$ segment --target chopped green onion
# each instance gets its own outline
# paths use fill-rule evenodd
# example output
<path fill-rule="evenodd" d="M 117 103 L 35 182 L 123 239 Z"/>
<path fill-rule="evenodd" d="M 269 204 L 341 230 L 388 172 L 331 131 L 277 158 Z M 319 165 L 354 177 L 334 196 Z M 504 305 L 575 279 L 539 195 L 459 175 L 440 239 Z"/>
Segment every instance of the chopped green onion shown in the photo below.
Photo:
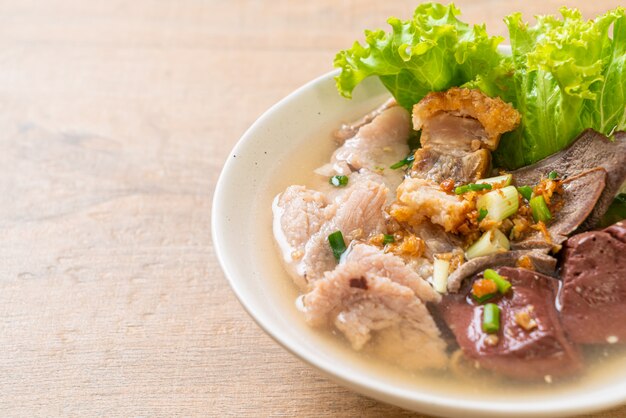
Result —
<path fill-rule="evenodd" d="M 532 198 L 533 188 L 529 186 L 520 186 L 522 187 L 518 187 L 517 190 L 521 196 L 522 195 L 528 202 Z"/>
<path fill-rule="evenodd" d="M 487 231 L 473 244 L 466 250 L 465 255 L 466 259 L 469 260 L 477 257 L 490 255 L 495 253 L 508 251 L 510 247 L 509 241 L 503 233 L 497 229 L 493 229 L 488 231 Z"/>
<path fill-rule="evenodd" d="M 442 294 L 447 293 L 447 282 L 449 274 L 450 262 L 447 260 L 439 259 L 435 257 L 433 265 L 433 285 L 436 291 Z"/>
<path fill-rule="evenodd" d="M 493 185 L 489 184 L 481 184 L 471 183 L 465 185 L 456 187 L 455 190 L 455 194 L 459 195 L 462 194 L 472 191 L 491 190 Z"/>
<path fill-rule="evenodd" d="M 477 295 L 472 294 L 472 297 L 477 303 L 482 304 L 487 301 L 493 298 L 498 294 L 494 293 L 490 293 L 492 294 L 488 294 L 481 297 L 475 296 Z"/>
<path fill-rule="evenodd" d="M 479 222 L 483 220 L 487 215 L 488 214 L 488 210 L 484 208 L 480 208 L 478 212 L 478 216 L 477 221 Z"/>
<path fill-rule="evenodd" d="M 413 153 L 412 153 L 407 156 L 407 157 L 402 160 L 401 160 L 390 166 L 391 169 L 398 169 L 408 165 L 414 161 L 415 157 Z"/>
<path fill-rule="evenodd" d="M 346 251 L 346 247 L 344 239 L 341 231 L 337 230 L 328 236 L 328 240 L 334 256 L 336 260 L 339 260 L 342 254 Z"/>
<path fill-rule="evenodd" d="M 553 180 L 557 178 L 559 176 L 557 172 L 555 171 L 551 171 L 548 175 L 548 179 Z"/>
<path fill-rule="evenodd" d="M 384 245 L 395 242 L 395 239 L 393 235 L 385 234 L 384 233 L 383 242 Z"/>
<path fill-rule="evenodd" d="M 517 212 L 519 204 L 518 193 L 514 186 L 508 186 L 503 188 L 491 191 L 479 197 L 476 203 L 476 206 L 479 210 L 484 209 L 488 211 L 487 218 L 494 221 L 501 221 L 514 214 Z"/>
<path fill-rule="evenodd" d="M 534 196 L 529 202 L 531 208 L 533 219 L 537 222 L 546 222 L 552 219 L 550 211 L 542 195 L 538 196 Z"/>
<path fill-rule="evenodd" d="M 506 294 L 512 286 L 510 282 L 505 278 L 497 273 L 494 269 L 486 269 L 484 272 L 484 277 L 489 280 L 492 280 L 497 285 L 498 291 L 502 294 Z"/>
<path fill-rule="evenodd" d="M 500 185 L 503 187 L 510 185 L 510 184 L 512 180 L 512 175 L 510 174 L 506 174 L 504 175 L 482 179 L 476 181 L 476 184 L 489 184 L 493 186 Z"/>
<path fill-rule="evenodd" d="M 482 328 L 484 332 L 489 333 L 497 333 L 500 328 L 500 309 L 497 305 L 492 303 L 489 303 L 484 306 L 483 315 Z"/>
<path fill-rule="evenodd" d="M 332 185 L 336 187 L 342 187 L 347 185 L 349 180 L 348 176 L 342 175 L 337 175 L 330 177 L 329 182 Z"/>

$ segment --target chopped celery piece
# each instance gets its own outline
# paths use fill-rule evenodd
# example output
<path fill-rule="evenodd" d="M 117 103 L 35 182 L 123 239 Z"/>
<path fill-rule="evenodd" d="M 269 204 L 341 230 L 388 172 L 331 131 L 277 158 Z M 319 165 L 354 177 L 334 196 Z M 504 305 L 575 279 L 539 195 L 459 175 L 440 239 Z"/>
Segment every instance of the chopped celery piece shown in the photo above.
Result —
<path fill-rule="evenodd" d="M 508 186 L 503 188 L 491 191 L 479 197 L 476 203 L 477 208 L 479 211 L 483 209 L 487 211 L 486 219 L 496 221 L 501 221 L 514 214 L 517 212 L 519 203 L 518 198 L 518 192 L 514 186 Z"/>
<path fill-rule="evenodd" d="M 546 222 L 552 219 L 550 211 L 545 201 L 543 196 L 539 195 L 532 198 L 529 202 L 531 208 L 533 219 L 537 222 Z"/>
<path fill-rule="evenodd" d="M 489 184 L 493 186 L 494 186 L 498 185 L 502 187 L 509 186 L 511 183 L 512 179 L 512 175 L 510 174 L 506 174 L 504 175 L 482 179 L 476 181 L 477 184 Z"/>
<path fill-rule="evenodd" d="M 510 248 L 509 240 L 503 233 L 497 229 L 493 229 L 488 231 L 487 231 L 473 244 L 466 250 L 465 255 L 466 259 L 469 260 L 477 257 L 484 256 L 500 252 L 507 252 Z"/>
<path fill-rule="evenodd" d="M 433 285 L 436 291 L 442 294 L 447 293 L 447 282 L 449 274 L 450 262 L 446 260 L 440 259 L 435 257 L 433 265 Z"/>

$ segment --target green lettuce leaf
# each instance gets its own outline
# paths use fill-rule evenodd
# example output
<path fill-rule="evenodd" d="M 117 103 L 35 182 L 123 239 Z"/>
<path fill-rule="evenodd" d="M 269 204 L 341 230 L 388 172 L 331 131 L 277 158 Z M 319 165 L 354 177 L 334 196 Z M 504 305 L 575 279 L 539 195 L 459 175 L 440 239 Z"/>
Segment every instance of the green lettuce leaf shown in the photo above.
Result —
<path fill-rule="evenodd" d="M 452 4 L 446 6 L 435 3 L 426 3 L 417 7 L 412 19 L 404 21 L 393 17 L 388 20 L 393 32 L 387 33 L 381 30 L 366 31 L 365 47 L 356 41 L 351 49 L 341 51 L 335 56 L 334 66 L 341 68 L 341 73 L 336 77 L 337 87 L 342 95 L 349 98 L 354 88 L 364 79 L 371 76 L 378 76 L 385 86 L 402 106 L 409 109 L 429 92 L 440 91 L 474 81 L 480 76 L 489 80 L 483 85 L 492 85 L 492 81 L 496 76 L 488 76 L 507 59 L 497 52 L 497 46 L 504 38 L 488 36 L 484 25 L 471 27 L 456 18 L 461 12 Z"/>
<path fill-rule="evenodd" d="M 618 8 L 590 21 L 584 20 L 576 9 L 561 8 L 562 20 L 552 16 L 538 16 L 536 25 L 529 27 L 518 12 L 505 18 L 511 38 L 514 78 L 500 91 L 494 90 L 487 93 L 507 98 L 523 116 L 521 126 L 515 131 L 504 135 L 498 149 L 494 155 L 496 164 L 509 168 L 514 168 L 533 163 L 568 146 L 585 128 L 592 128 L 607 135 L 616 130 L 624 130 L 626 126 L 625 102 L 626 94 L 626 67 L 625 63 L 626 17 L 622 8 Z M 609 29 L 614 24 L 613 40 L 609 35 Z"/>
<path fill-rule="evenodd" d="M 489 96 L 496 96 L 513 105 L 522 115 L 521 127 L 504 136 L 494 156 L 496 165 L 511 169 L 533 163 L 566 147 L 587 127 L 608 135 L 618 130 L 626 130 L 626 11 L 621 6 L 593 20 L 585 20 L 577 10 L 566 8 L 560 10 L 562 17 L 538 16 L 535 26 L 529 26 L 518 13 L 506 17 L 512 48 L 512 56 L 504 56 L 496 49 L 502 38 L 488 36 L 484 26 L 471 26 L 458 20 L 459 11 L 454 5 L 444 6 L 433 2 L 418 6 L 412 19 L 405 21 L 390 17 L 391 32 L 366 31 L 365 46 L 356 42 L 352 48 L 338 53 L 333 64 L 342 70 L 336 78 L 338 91 L 348 99 L 357 85 L 366 77 L 377 76 L 401 105 L 409 110 L 430 91 L 441 91 L 456 86 L 479 89 Z"/>

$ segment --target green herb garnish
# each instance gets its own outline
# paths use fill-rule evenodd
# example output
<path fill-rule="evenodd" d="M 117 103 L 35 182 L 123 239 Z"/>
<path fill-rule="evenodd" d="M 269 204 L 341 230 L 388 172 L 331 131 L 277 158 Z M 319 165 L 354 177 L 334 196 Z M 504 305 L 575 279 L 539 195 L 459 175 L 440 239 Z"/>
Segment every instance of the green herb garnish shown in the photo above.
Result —
<path fill-rule="evenodd" d="M 497 304 L 489 303 L 484 306 L 483 315 L 482 328 L 484 332 L 489 333 L 497 333 L 500 328 L 500 310 Z"/>
<path fill-rule="evenodd" d="M 479 222 L 483 220 L 488 214 L 488 210 L 483 208 L 480 208 L 478 212 L 478 216 L 477 221 Z"/>
<path fill-rule="evenodd" d="M 493 299 L 493 298 L 498 295 L 495 293 L 492 293 L 479 297 L 473 294 L 471 294 L 472 297 L 477 303 L 482 304 L 487 301 Z"/>
<path fill-rule="evenodd" d="M 412 153 L 405 157 L 404 159 L 397 162 L 390 166 L 391 169 L 398 169 L 411 164 L 414 161 L 415 157 L 413 153 Z"/>
<path fill-rule="evenodd" d="M 347 185 L 349 180 L 348 176 L 342 175 L 336 175 L 329 178 L 329 183 L 332 185 L 336 187 L 343 187 Z"/>
<path fill-rule="evenodd" d="M 346 251 L 346 247 L 344 239 L 341 231 L 337 230 L 328 236 L 328 240 L 334 256 L 337 261 L 339 260 L 342 254 Z"/>
<path fill-rule="evenodd" d="M 497 273 L 494 269 L 486 269 L 484 272 L 484 278 L 492 281 L 497 285 L 498 291 L 502 294 L 506 294 L 512 286 L 510 282 L 505 278 Z"/>
<path fill-rule="evenodd" d="M 455 190 L 455 194 L 459 195 L 465 193 L 472 191 L 491 190 L 493 185 L 489 184 L 481 184 L 471 183 L 465 185 L 456 187 Z"/>
<path fill-rule="evenodd" d="M 522 187 L 518 187 L 517 190 L 521 196 L 522 195 L 528 202 L 532 198 L 533 188 L 529 186 L 520 186 Z"/>
<path fill-rule="evenodd" d="M 386 234 L 384 234 L 383 243 L 385 245 L 390 243 L 394 243 L 395 241 L 394 235 Z"/>

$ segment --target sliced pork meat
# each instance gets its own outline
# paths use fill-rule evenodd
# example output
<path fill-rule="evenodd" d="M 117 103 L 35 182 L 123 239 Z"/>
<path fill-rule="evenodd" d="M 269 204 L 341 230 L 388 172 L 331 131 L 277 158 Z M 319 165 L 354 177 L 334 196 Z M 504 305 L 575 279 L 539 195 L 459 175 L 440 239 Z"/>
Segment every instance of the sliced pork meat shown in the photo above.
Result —
<path fill-rule="evenodd" d="M 544 236 L 544 232 L 538 231 L 524 237 L 521 241 L 513 242 L 511 246 L 515 249 L 536 248 L 554 248 L 559 249 L 559 245 L 565 241 L 591 214 L 605 187 L 605 182 L 607 178 L 607 173 L 603 168 L 599 167 L 568 177 L 562 181 L 562 193 L 553 195 L 555 206 L 559 208 L 554 217 L 547 225 L 547 230 L 549 237 Z"/>
<path fill-rule="evenodd" d="M 283 234 L 285 243 L 289 245 L 291 252 L 302 251 L 310 236 L 318 231 L 326 220 L 324 210 L 328 203 L 325 195 L 314 190 L 310 190 L 303 186 L 294 185 L 287 188 L 282 194 L 278 196 L 275 204 L 275 208 L 281 211 L 276 218 L 280 221 L 280 228 L 279 233 Z"/>
<path fill-rule="evenodd" d="M 369 123 L 362 126 L 354 136 L 346 140 L 334 153 L 331 159 L 331 167 L 338 174 L 346 175 L 354 171 L 365 169 L 372 171 L 378 171 L 382 168 L 400 177 L 403 173 L 387 169 L 389 166 L 406 157 L 409 151 L 408 140 L 411 131 L 410 114 L 403 108 L 396 105 L 385 110 Z"/>
<path fill-rule="evenodd" d="M 443 152 L 429 147 L 417 150 L 411 172 L 411 177 L 425 178 L 437 183 L 440 183 L 448 179 L 452 179 L 459 183 L 469 183 L 486 176 L 490 167 L 491 156 L 489 150 L 483 149 L 461 155 L 447 154 Z"/>
<path fill-rule="evenodd" d="M 574 176 L 589 170 L 600 168 L 604 169 L 607 173 L 604 187 L 597 202 L 589 215 L 580 226 L 578 231 L 584 231 L 595 227 L 626 179 L 626 132 L 617 132 L 611 140 L 595 131 L 588 129 L 583 132 L 568 148 L 552 155 L 532 165 L 511 172 L 515 185 L 532 185 L 536 184 L 551 171 L 556 171 L 560 176 L 567 177 Z"/>
<path fill-rule="evenodd" d="M 492 254 L 487 256 L 479 257 L 475 258 L 464 263 L 448 276 L 448 291 L 453 292 L 458 292 L 462 285 L 465 279 L 470 278 L 487 268 L 504 267 L 512 267 L 523 266 L 541 273 L 552 276 L 556 274 L 557 260 L 541 250 L 517 250 Z"/>
<path fill-rule="evenodd" d="M 303 270 L 299 269 L 300 261 L 304 255 L 305 247 L 311 236 L 317 232 L 327 220 L 325 209 L 328 204 L 328 200 L 324 194 L 301 186 L 294 185 L 289 187 L 281 194 L 276 197 L 273 206 L 273 232 L 291 276 L 301 289 L 306 289 L 306 283 Z"/>
<path fill-rule="evenodd" d="M 560 295 L 561 317 L 563 325 L 571 339 L 576 342 L 586 344 L 626 343 L 626 221 L 622 221 L 601 231 L 584 232 L 569 239 L 564 246 L 562 272 L 563 287 Z"/>
<path fill-rule="evenodd" d="M 380 234 L 386 232 L 386 226 L 384 209 L 387 197 L 388 189 L 382 184 L 366 180 L 350 188 L 325 209 L 326 220 L 317 233 L 313 234 L 305 246 L 302 265 L 299 269 L 308 283 L 321 278 L 325 272 L 333 269 L 337 263 L 328 242 L 328 235 L 338 230 L 342 232 L 347 245 L 354 239 L 365 239 L 371 235 Z"/>
<path fill-rule="evenodd" d="M 442 226 L 446 232 L 455 231 L 465 220 L 468 213 L 473 209 L 471 203 L 460 196 L 447 193 L 437 184 L 429 180 L 417 178 L 406 178 L 397 189 L 397 201 L 392 209 L 392 214 L 397 220 L 411 224 L 419 224 L 422 218 L 427 218 L 433 223 Z"/>
<path fill-rule="evenodd" d="M 477 90 L 452 88 L 444 92 L 430 93 L 413 107 L 413 129 L 422 130 L 420 140 L 422 147 L 416 151 L 414 164 L 411 173 L 412 177 L 426 178 L 438 183 L 451 178 L 459 183 L 467 183 L 485 177 L 490 167 L 491 157 L 489 153 L 497 148 L 501 134 L 514 129 L 520 123 L 520 115 L 512 106 L 497 98 L 490 98 Z"/>
<path fill-rule="evenodd" d="M 361 127 L 370 123 L 371 122 L 384 111 L 391 107 L 397 106 L 395 99 L 391 98 L 377 108 L 355 121 L 350 123 L 344 124 L 335 132 L 334 135 L 341 145 L 347 139 L 355 136 Z"/>
<path fill-rule="evenodd" d="M 403 260 L 399 257 L 390 253 L 385 253 L 375 246 L 363 244 L 355 244 L 346 255 L 345 260 L 346 263 L 355 263 L 359 265 L 363 272 L 370 272 L 377 276 L 386 277 L 404 286 L 410 288 L 423 302 L 440 302 L 441 296 L 434 289 L 413 270 L 407 266 Z"/>
<path fill-rule="evenodd" d="M 328 241 L 328 235 L 338 230 L 342 231 L 347 245 L 354 239 L 366 239 L 370 236 L 386 232 L 386 215 L 384 211 L 389 190 L 383 185 L 363 177 L 358 181 L 345 189 L 331 200 L 325 194 L 299 186 L 291 186 L 276 198 L 273 208 L 274 216 L 274 235 L 280 247 L 286 267 L 296 283 L 302 290 L 306 290 L 311 282 L 322 277 L 324 272 L 333 269 L 337 262 Z"/>
<path fill-rule="evenodd" d="M 497 334 L 487 334 L 482 329 L 482 317 L 484 306 L 474 303 L 469 295 L 472 279 L 459 294 L 447 295 L 439 306 L 443 315 L 465 356 L 478 362 L 482 368 L 519 379 L 536 380 L 543 379 L 547 376 L 558 377 L 570 375 L 582 369 L 582 359 L 578 350 L 568 340 L 561 326 L 554 303 L 558 286 L 558 280 L 529 270 L 518 268 L 500 267 L 497 271 L 511 282 L 512 288 L 507 294 L 495 301 L 501 311 L 500 328 Z"/>
<path fill-rule="evenodd" d="M 316 282 L 312 291 L 304 296 L 304 311 L 307 322 L 314 326 L 326 326 L 333 325 L 344 334 L 355 350 L 360 350 L 370 341 L 373 332 L 384 330 L 400 333 L 407 338 L 399 342 L 403 348 L 415 357 L 414 368 L 442 368 L 447 364 L 446 346 L 437 327 L 424 304 L 416 295 L 412 289 L 390 279 L 366 270 L 356 262 L 347 262 L 339 265 L 335 270 L 326 273 L 324 278 Z"/>

